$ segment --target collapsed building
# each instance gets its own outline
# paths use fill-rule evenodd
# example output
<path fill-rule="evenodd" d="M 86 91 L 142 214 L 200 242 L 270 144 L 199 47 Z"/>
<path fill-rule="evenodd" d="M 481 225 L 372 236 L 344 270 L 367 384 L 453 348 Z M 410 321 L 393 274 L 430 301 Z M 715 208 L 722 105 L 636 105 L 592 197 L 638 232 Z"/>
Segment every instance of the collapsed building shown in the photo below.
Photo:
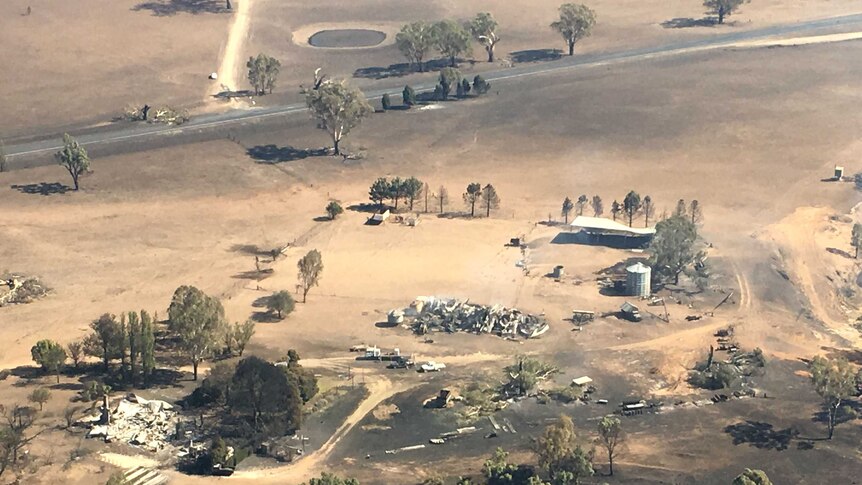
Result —
<path fill-rule="evenodd" d="M 420 296 L 407 308 L 402 311 L 394 311 L 389 313 L 412 320 L 412 328 L 418 334 L 422 335 L 434 331 L 455 332 L 490 333 L 506 338 L 535 338 L 546 332 L 550 328 L 544 317 L 523 313 L 519 310 L 507 308 L 501 305 L 486 306 L 452 298 L 426 297 Z"/>
<path fill-rule="evenodd" d="M 75 424 L 89 429 L 87 438 L 101 438 L 106 442 L 121 441 L 151 452 L 156 452 L 166 448 L 177 434 L 179 420 L 176 412 L 171 404 L 160 400 L 148 400 L 132 393 L 124 397 L 114 406 L 105 398 L 102 405 L 96 413 L 78 420 Z"/>

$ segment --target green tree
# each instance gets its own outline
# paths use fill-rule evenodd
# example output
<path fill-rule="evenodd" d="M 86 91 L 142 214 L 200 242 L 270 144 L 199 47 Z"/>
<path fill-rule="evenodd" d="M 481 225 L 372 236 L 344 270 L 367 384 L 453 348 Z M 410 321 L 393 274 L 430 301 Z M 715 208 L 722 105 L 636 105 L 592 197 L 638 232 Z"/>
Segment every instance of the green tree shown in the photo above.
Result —
<path fill-rule="evenodd" d="M 281 65 L 278 60 L 265 54 L 261 53 L 256 57 L 250 57 L 246 65 L 248 69 L 248 79 L 256 95 L 264 95 L 272 92 L 279 74 Z"/>
<path fill-rule="evenodd" d="M 515 484 L 514 479 L 518 471 L 518 466 L 508 463 L 508 453 L 498 446 L 491 458 L 485 461 L 483 467 L 483 473 L 487 481 L 488 485 L 502 485 Z"/>
<path fill-rule="evenodd" d="M 628 222 L 630 227 L 632 226 L 633 220 L 636 214 L 640 212 L 642 205 L 640 195 L 633 191 L 630 191 L 624 199 L 623 206 L 624 211 L 628 218 Z"/>
<path fill-rule="evenodd" d="M 744 472 L 740 473 L 737 477 L 733 479 L 733 485 L 772 485 L 772 482 L 763 470 L 753 470 L 750 468 L 746 468 Z"/>
<path fill-rule="evenodd" d="M 295 303 L 293 298 L 289 292 L 282 290 L 271 295 L 267 302 L 267 307 L 270 312 L 275 312 L 280 320 L 281 319 L 290 314 L 294 309 Z"/>
<path fill-rule="evenodd" d="M 129 354 L 129 359 L 131 379 L 133 383 L 137 382 L 139 373 L 139 363 L 141 355 L 141 321 L 137 312 L 128 312 L 128 329 L 127 333 Z"/>
<path fill-rule="evenodd" d="M 464 97 L 468 96 L 470 92 L 472 89 L 470 82 L 465 78 L 461 80 L 461 90 L 463 94 L 461 95 Z"/>
<path fill-rule="evenodd" d="M 527 357 L 519 356 L 514 363 L 507 366 L 503 369 L 506 392 L 521 396 L 525 395 L 536 386 L 540 377 L 546 376 L 555 372 L 554 368 L 548 364 L 537 359 Z"/>
<path fill-rule="evenodd" d="M 327 131 L 333 142 L 334 155 L 340 155 L 339 145 L 344 136 L 348 135 L 352 129 L 359 125 L 363 119 L 371 115 L 374 111 L 360 90 L 350 87 L 342 82 L 327 82 L 322 84 L 316 89 L 304 89 L 301 93 L 305 95 L 306 104 L 321 128 Z"/>
<path fill-rule="evenodd" d="M 395 38 L 396 46 L 409 62 L 421 72 L 425 70 L 424 60 L 428 53 L 435 46 L 434 31 L 433 26 L 425 22 L 414 22 L 403 26 Z"/>
<path fill-rule="evenodd" d="M 79 190 L 79 176 L 90 171 L 90 160 L 85 148 L 79 144 L 77 140 L 68 134 L 64 134 L 63 141 L 64 147 L 54 155 L 59 164 L 65 168 L 72 178 L 75 190 Z"/>
<path fill-rule="evenodd" d="M 451 20 L 443 20 L 433 24 L 433 35 L 434 45 L 441 54 L 449 59 L 450 66 L 455 67 L 457 64 L 457 57 L 463 55 L 470 54 L 470 43 L 471 37 L 469 32 L 460 24 Z"/>
<path fill-rule="evenodd" d="M 539 438 L 536 445 L 536 453 L 538 457 L 538 463 L 540 467 L 548 472 L 552 477 L 557 473 L 564 470 L 566 463 L 572 455 L 577 445 L 574 424 L 570 417 L 561 414 L 557 422 L 546 427 L 543 433 Z"/>
<path fill-rule="evenodd" d="M 443 94 L 443 100 L 447 99 L 453 86 L 459 85 L 461 78 L 461 74 L 459 70 L 452 67 L 446 67 L 441 70 L 439 76 L 439 84 L 441 87 Z"/>
<path fill-rule="evenodd" d="M 481 207 L 485 209 L 486 213 L 486 217 L 490 217 L 490 210 L 499 208 L 500 201 L 499 197 L 495 189 L 492 184 L 488 184 L 481 190 Z"/>
<path fill-rule="evenodd" d="M 49 389 L 45 388 L 37 388 L 32 391 L 28 396 L 28 401 L 39 404 L 39 410 L 42 411 L 45 403 L 50 399 L 51 393 Z"/>
<path fill-rule="evenodd" d="M 33 360 L 40 365 L 45 373 L 55 374 L 59 384 L 59 372 L 67 357 L 66 352 L 62 345 L 51 340 L 44 339 L 37 342 L 31 349 L 31 355 Z"/>
<path fill-rule="evenodd" d="M 604 208 L 603 207 L 603 203 L 602 198 L 598 195 L 594 195 L 591 201 L 591 204 L 595 217 L 600 217 L 603 213 Z"/>
<path fill-rule="evenodd" d="M 305 369 L 300 365 L 300 356 L 294 349 L 290 349 L 286 355 L 287 366 L 280 366 L 287 374 L 289 382 L 299 390 L 303 402 L 307 402 L 316 395 L 319 390 L 317 380 L 314 373 L 311 370 Z"/>
<path fill-rule="evenodd" d="M 144 382 L 149 383 L 155 368 L 155 348 L 154 323 L 148 312 L 141 310 L 140 314 L 141 320 L 140 346 L 141 348 L 141 365 Z"/>
<path fill-rule="evenodd" d="M 382 177 L 373 182 L 369 190 L 369 199 L 382 209 L 383 203 L 389 196 L 391 189 L 391 184 L 386 178 Z"/>
<path fill-rule="evenodd" d="M 177 335 L 182 350 L 190 360 L 193 367 L 193 379 L 197 380 L 199 363 L 212 355 L 219 340 L 224 333 L 226 323 L 223 306 L 217 298 L 208 296 L 196 287 L 183 285 L 177 288 L 173 296 L 168 310 L 169 322 L 169 329 Z"/>
<path fill-rule="evenodd" d="M 106 371 L 108 370 L 110 361 L 119 357 L 123 346 L 122 343 L 123 333 L 120 324 L 116 319 L 115 315 L 105 313 L 91 323 L 90 326 L 93 332 L 85 338 L 84 343 L 85 350 L 87 354 L 95 357 L 101 358 Z"/>
<path fill-rule="evenodd" d="M 334 220 L 337 216 L 343 214 L 344 210 L 339 202 L 333 200 L 328 203 L 325 209 L 328 216 L 330 220 Z"/>
<path fill-rule="evenodd" d="M 411 177 L 403 181 L 403 189 L 404 197 L 408 204 L 410 212 L 414 210 L 414 203 L 421 196 L 423 188 L 423 183 L 415 177 Z"/>
<path fill-rule="evenodd" d="M 729 17 L 733 13 L 742 5 L 743 0 L 705 0 L 703 4 L 707 9 L 707 14 L 717 15 L 718 19 L 718 23 L 723 25 L 725 17 Z"/>
<path fill-rule="evenodd" d="M 567 43 L 569 56 L 573 56 L 574 52 L 575 44 L 581 39 L 589 36 L 596 22 L 596 16 L 593 10 L 581 4 L 566 3 L 559 7 L 559 19 L 551 24 L 551 28 L 559 33 Z"/>
<path fill-rule="evenodd" d="M 576 204 L 576 211 L 578 216 L 582 216 L 585 208 L 587 204 L 588 200 L 586 195 L 582 195 L 578 197 Z"/>
<path fill-rule="evenodd" d="M 226 443 L 222 437 L 217 435 L 212 441 L 210 448 L 210 457 L 211 455 L 213 465 L 223 466 L 227 465 L 228 448 Z"/>
<path fill-rule="evenodd" d="M 561 213 L 564 218 L 564 222 L 568 225 L 568 218 L 574 207 L 574 204 L 570 198 L 566 197 L 562 205 L 562 209 Z"/>
<path fill-rule="evenodd" d="M 481 184 L 477 183 L 470 183 L 467 187 L 463 197 L 465 204 L 469 206 L 471 212 L 470 214 L 473 218 L 475 214 L 475 204 L 481 200 L 482 193 L 482 189 Z"/>
<path fill-rule="evenodd" d="M 402 102 L 404 106 L 410 107 L 417 104 L 416 94 L 413 88 L 406 84 L 402 93 Z"/>
<path fill-rule="evenodd" d="M 490 89 L 491 84 L 484 79 L 481 75 L 476 75 L 473 80 L 473 90 L 476 95 L 482 95 L 487 93 Z"/>
<path fill-rule="evenodd" d="M 322 258 L 321 254 L 318 250 L 314 249 L 307 253 L 304 257 L 299 260 L 297 264 L 298 268 L 298 277 L 303 296 L 303 303 L 305 303 L 307 298 L 307 294 L 312 287 L 318 286 L 323 268 Z"/>
<path fill-rule="evenodd" d="M 852 228 L 851 239 L 851 244 L 855 249 L 855 258 L 858 259 L 858 255 L 860 246 L 862 246 L 862 224 L 858 223 L 855 223 Z"/>
<path fill-rule="evenodd" d="M 389 182 L 388 189 L 387 197 L 392 201 L 393 206 L 393 210 L 397 211 L 399 202 L 404 196 L 405 192 L 405 181 L 399 177 L 395 177 Z"/>
<path fill-rule="evenodd" d="M 253 320 L 248 319 L 243 323 L 235 322 L 233 330 L 233 339 L 237 347 L 238 356 L 242 356 L 247 345 L 255 332 L 255 324 Z M 291 303 L 293 300 L 291 296 Z"/>
<path fill-rule="evenodd" d="M 479 13 L 467 24 L 467 28 L 475 40 L 483 46 L 488 55 L 488 62 L 494 62 L 495 58 L 495 48 L 500 39 L 497 33 L 498 27 L 498 23 L 489 12 Z"/>
<path fill-rule="evenodd" d="M 326 472 L 322 472 L 320 478 L 313 478 L 309 481 L 309 485 L 359 485 L 359 483 L 356 479 L 352 478 L 341 478 L 335 475 Z"/>
<path fill-rule="evenodd" d="M 832 439 L 841 412 L 852 413 L 852 409 L 842 407 L 842 403 L 856 395 L 856 374 L 846 358 L 828 359 L 817 355 L 809 364 L 809 370 L 816 392 L 821 396 L 827 419 L 828 435 L 827 439 Z"/>
<path fill-rule="evenodd" d="M 690 265 L 703 258 L 703 252 L 696 251 L 695 246 L 697 235 L 696 227 L 690 220 L 683 216 L 673 216 L 656 224 L 656 232 L 649 246 L 651 252 L 650 265 L 657 274 L 667 279 L 672 279 L 674 284 L 678 284 L 680 274 Z"/>
<path fill-rule="evenodd" d="M 285 373 L 272 364 L 252 355 L 239 361 L 232 379 L 229 406 L 236 412 L 246 415 L 253 424 L 256 430 L 265 430 L 273 435 L 281 435 L 298 430 L 301 419 L 301 402 L 298 388 L 290 384 Z"/>
<path fill-rule="evenodd" d="M 621 422 L 619 418 L 613 415 L 609 415 L 602 418 L 598 423 L 597 428 L 600 442 L 607 452 L 609 464 L 609 475 L 613 475 L 613 467 L 614 459 L 617 455 L 617 447 L 623 442 L 624 438 L 621 427 Z"/>
<path fill-rule="evenodd" d="M 381 99 L 381 106 L 383 111 L 389 110 L 391 107 L 391 101 L 390 97 L 388 93 L 384 93 Z"/>

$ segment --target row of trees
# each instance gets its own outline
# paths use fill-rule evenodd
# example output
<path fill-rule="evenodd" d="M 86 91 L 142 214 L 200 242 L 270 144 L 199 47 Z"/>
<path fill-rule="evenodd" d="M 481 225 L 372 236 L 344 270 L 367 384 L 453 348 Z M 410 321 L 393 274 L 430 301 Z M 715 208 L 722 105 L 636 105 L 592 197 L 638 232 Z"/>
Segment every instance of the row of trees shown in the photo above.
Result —
<path fill-rule="evenodd" d="M 396 46 L 413 67 L 421 72 L 425 70 L 425 60 L 433 49 L 449 61 L 450 67 L 455 67 L 459 56 L 467 55 L 472 52 L 471 41 L 477 41 L 486 51 L 488 62 L 495 62 L 495 50 L 500 40 L 498 23 L 490 13 L 482 12 L 463 24 L 450 20 L 442 20 L 434 23 L 422 22 L 414 22 L 403 26 L 396 36 Z M 581 39 L 589 36 L 596 22 L 595 11 L 581 4 L 567 3 L 559 6 L 559 18 L 549 26 L 562 36 L 568 48 L 569 55 L 573 55 L 575 44 Z"/>
<path fill-rule="evenodd" d="M 382 210 L 385 202 L 389 201 L 391 206 L 394 210 L 398 209 L 399 201 L 403 201 L 407 204 L 408 210 L 413 211 L 416 201 L 424 200 L 424 211 L 429 212 L 429 203 L 432 203 L 439 208 L 441 214 L 444 210 L 446 205 L 449 201 L 448 191 L 444 186 L 440 186 L 436 193 L 432 193 L 428 184 L 414 177 L 404 178 L 396 177 L 392 179 L 381 177 L 374 181 L 369 190 L 369 199 Z M 486 217 L 490 215 L 490 211 L 499 207 L 500 199 L 493 185 L 488 183 L 483 187 L 479 182 L 473 182 L 467 186 L 462 196 L 465 204 L 470 210 L 470 216 L 475 217 L 476 206 L 485 211 Z"/>
<path fill-rule="evenodd" d="M 636 217 L 643 216 L 645 228 L 649 226 L 650 220 L 655 220 L 656 206 L 651 196 L 648 195 L 642 198 L 636 191 L 631 191 L 624 197 L 622 205 L 616 199 L 612 202 L 610 211 L 614 221 L 619 217 L 624 217 L 631 228 Z M 573 213 L 578 216 L 582 216 L 588 204 L 591 209 L 594 217 L 601 217 L 604 213 L 604 204 L 602 198 L 596 195 L 589 199 L 585 194 L 579 196 L 575 202 L 569 197 L 564 198 L 561 214 L 566 224 Z M 703 220 L 702 208 L 697 200 L 692 200 L 689 205 L 681 198 L 677 203 L 672 215 L 678 215 L 690 219 L 693 224 L 700 224 Z M 666 212 L 659 218 L 666 219 Z M 859 232 L 862 234 L 862 227 Z"/>
<path fill-rule="evenodd" d="M 448 59 L 451 66 L 455 67 L 459 56 L 468 54 L 472 51 L 471 40 L 475 40 L 481 43 L 487 52 L 489 62 L 493 62 L 495 48 L 500 39 L 497 33 L 498 24 L 490 13 L 479 13 L 472 20 L 464 24 L 451 20 L 443 20 L 432 23 L 419 21 L 404 25 L 396 36 L 395 40 L 398 48 L 411 65 L 422 73 L 425 69 L 425 60 L 431 51 L 435 50 Z"/>

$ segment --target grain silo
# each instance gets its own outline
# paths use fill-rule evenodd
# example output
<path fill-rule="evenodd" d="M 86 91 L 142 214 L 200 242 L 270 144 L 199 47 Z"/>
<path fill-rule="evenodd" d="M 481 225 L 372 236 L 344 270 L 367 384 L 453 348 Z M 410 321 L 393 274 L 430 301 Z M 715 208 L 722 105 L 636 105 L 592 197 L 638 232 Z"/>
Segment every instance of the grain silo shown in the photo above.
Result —
<path fill-rule="evenodd" d="M 651 293 L 650 279 L 651 281 L 651 268 L 643 263 L 639 262 L 626 268 L 626 288 L 629 295 L 640 297 L 649 297 Z"/>

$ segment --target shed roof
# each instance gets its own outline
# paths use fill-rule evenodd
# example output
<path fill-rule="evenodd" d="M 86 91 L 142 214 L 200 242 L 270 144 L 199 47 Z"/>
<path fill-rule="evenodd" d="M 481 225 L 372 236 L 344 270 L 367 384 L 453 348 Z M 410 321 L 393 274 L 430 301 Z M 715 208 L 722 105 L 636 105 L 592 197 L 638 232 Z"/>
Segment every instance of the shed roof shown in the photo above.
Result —
<path fill-rule="evenodd" d="M 656 231 L 654 227 L 644 228 L 640 228 L 630 227 L 615 221 L 606 218 L 582 216 L 578 216 L 572 222 L 570 226 L 574 228 L 580 228 L 592 232 L 599 232 L 611 234 L 620 234 L 636 236 L 649 236 L 654 235 Z"/>

